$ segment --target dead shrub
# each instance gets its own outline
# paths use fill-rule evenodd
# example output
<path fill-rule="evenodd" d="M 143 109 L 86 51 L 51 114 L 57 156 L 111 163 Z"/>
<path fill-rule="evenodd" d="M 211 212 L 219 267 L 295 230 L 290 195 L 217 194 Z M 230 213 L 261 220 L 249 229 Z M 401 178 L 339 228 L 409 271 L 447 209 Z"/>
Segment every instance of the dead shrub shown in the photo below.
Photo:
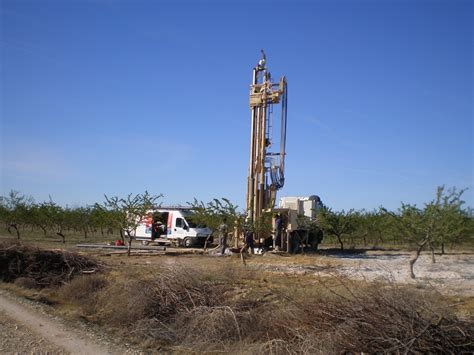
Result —
<path fill-rule="evenodd" d="M 4 243 L 0 245 L 0 280 L 6 282 L 12 282 L 16 279 L 22 277 L 34 280 L 37 288 L 56 286 L 64 283 L 83 273 L 99 271 L 101 267 L 95 260 L 72 252 L 45 250 L 18 244 L 8 244 Z"/>
<path fill-rule="evenodd" d="M 143 319 L 158 319 L 162 321 L 168 321 L 179 313 L 190 312 L 197 307 L 204 307 L 218 305 L 222 300 L 220 296 L 223 291 L 222 285 L 202 281 L 192 272 L 184 268 L 169 268 L 159 273 L 145 277 L 142 275 L 130 278 L 120 283 L 111 284 L 103 293 L 99 305 L 104 316 L 108 323 L 115 326 L 131 325 Z"/>
<path fill-rule="evenodd" d="M 93 304 L 96 302 L 97 294 L 102 288 L 104 288 L 107 282 L 105 278 L 101 275 L 84 275 L 75 278 L 61 287 L 57 292 L 57 296 L 64 302 L 68 302 L 79 305 L 90 310 L 87 314 L 92 312 Z"/>
<path fill-rule="evenodd" d="M 201 307 L 192 308 L 189 312 L 181 313 L 175 318 L 174 327 L 178 330 L 184 330 L 182 334 L 179 338 L 182 343 L 187 344 L 207 343 L 226 342 L 234 342 L 242 340 L 242 332 L 241 327 L 242 319 L 238 319 L 236 313 L 231 307 L 227 306 Z M 239 318 L 243 317 L 239 312 Z"/>
<path fill-rule="evenodd" d="M 301 305 L 302 313 L 299 321 L 306 329 L 310 328 L 314 337 L 321 337 L 320 347 L 337 352 L 376 352 L 407 353 L 443 352 L 454 353 L 473 350 L 473 343 L 474 329 L 472 320 L 460 320 L 451 309 L 447 308 L 438 295 L 430 295 L 411 289 L 393 284 L 383 285 L 355 284 L 348 280 L 340 278 L 340 284 L 345 293 L 333 291 L 333 297 L 320 300 L 316 303 Z"/>

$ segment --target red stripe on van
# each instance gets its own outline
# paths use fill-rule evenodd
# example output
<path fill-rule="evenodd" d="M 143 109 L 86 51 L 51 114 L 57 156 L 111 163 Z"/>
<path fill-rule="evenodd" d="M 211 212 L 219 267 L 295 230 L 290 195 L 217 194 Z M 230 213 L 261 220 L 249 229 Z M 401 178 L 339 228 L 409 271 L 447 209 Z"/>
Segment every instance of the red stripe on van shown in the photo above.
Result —
<path fill-rule="evenodd" d="M 168 227 L 171 231 L 172 226 L 173 214 L 171 211 L 168 216 L 167 229 Z"/>

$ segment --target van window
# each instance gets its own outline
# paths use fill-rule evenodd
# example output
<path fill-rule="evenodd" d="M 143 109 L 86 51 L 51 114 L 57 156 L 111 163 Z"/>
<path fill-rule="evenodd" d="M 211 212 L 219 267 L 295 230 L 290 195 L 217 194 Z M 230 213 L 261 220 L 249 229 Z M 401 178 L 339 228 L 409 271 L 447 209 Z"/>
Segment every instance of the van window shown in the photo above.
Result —
<path fill-rule="evenodd" d="M 184 222 L 182 218 L 177 218 L 176 221 L 176 227 L 179 228 L 183 228 L 184 226 Z"/>
<path fill-rule="evenodd" d="M 193 216 L 186 216 L 186 220 L 190 228 L 207 228 L 207 226 L 203 224 L 199 224 L 194 221 L 192 217 Z"/>

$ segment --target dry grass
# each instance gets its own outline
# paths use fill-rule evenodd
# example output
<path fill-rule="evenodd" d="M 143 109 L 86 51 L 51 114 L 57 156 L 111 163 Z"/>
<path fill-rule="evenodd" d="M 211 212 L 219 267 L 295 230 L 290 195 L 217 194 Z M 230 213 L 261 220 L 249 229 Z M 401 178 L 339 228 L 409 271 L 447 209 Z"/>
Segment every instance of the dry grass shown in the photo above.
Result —
<path fill-rule="evenodd" d="M 459 353 L 473 351 L 474 326 L 472 314 L 462 320 L 444 298 L 431 289 L 420 289 L 398 286 L 388 281 L 383 283 L 355 282 L 338 276 L 326 277 L 277 275 L 243 267 L 238 261 L 224 260 L 196 265 L 196 261 L 184 258 L 168 267 L 139 264 L 149 259 L 127 259 L 126 263 L 117 259 L 110 271 L 102 275 L 78 276 L 50 294 L 61 305 L 77 309 L 76 315 L 98 324 L 151 351 L 180 352 L 216 352 L 285 354 L 292 353 L 358 353 L 363 352 L 418 353 Z M 25 258 L 31 261 L 36 265 L 37 258 Z M 54 285 L 56 278 L 50 278 Z"/>
<path fill-rule="evenodd" d="M 277 284 L 274 279 L 266 282 L 251 272 L 227 268 L 219 269 L 209 272 L 176 265 L 145 276 L 138 273 L 129 275 L 125 278 L 119 273 L 105 285 L 94 286 L 98 282 L 86 277 L 83 281 L 95 284 L 88 287 L 77 281 L 62 287 L 75 296 L 74 288 L 90 288 L 85 314 L 89 319 L 115 331 L 151 350 L 189 352 L 288 353 L 306 353 L 377 352 L 407 353 L 426 352 L 455 353 L 474 350 L 473 340 L 474 331 L 472 319 L 460 319 L 438 294 L 412 288 L 400 287 L 390 283 L 376 285 L 362 282 L 353 282 L 339 277 L 321 278 L 316 285 L 298 283 L 298 278 Z M 75 301 L 77 305 L 83 304 L 80 298 Z"/>

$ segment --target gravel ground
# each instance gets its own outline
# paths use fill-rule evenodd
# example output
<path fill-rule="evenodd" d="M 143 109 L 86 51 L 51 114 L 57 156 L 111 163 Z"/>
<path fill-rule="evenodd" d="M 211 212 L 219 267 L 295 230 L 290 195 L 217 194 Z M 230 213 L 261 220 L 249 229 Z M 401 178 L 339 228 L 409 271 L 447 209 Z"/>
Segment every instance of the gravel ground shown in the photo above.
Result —
<path fill-rule="evenodd" d="M 11 353 L 44 354 L 48 353 L 93 354 L 140 354 L 141 350 L 133 349 L 127 344 L 117 344 L 109 340 L 106 335 L 82 324 L 76 323 L 68 323 L 64 320 L 52 315 L 45 311 L 45 306 L 18 297 L 9 292 L 0 289 L 0 354 Z"/>
<path fill-rule="evenodd" d="M 29 354 L 46 354 L 44 353 L 64 354 L 68 353 L 61 348 L 55 345 L 49 341 L 33 332 L 24 325 L 6 315 L 4 312 L 0 311 L 0 354 L 23 354 L 21 353 Z"/>
<path fill-rule="evenodd" d="M 280 273 L 325 275 L 330 274 L 340 274 L 355 279 L 372 281 L 377 280 L 389 280 L 396 283 L 402 284 L 433 285 L 439 292 L 449 295 L 456 295 L 474 297 L 474 255 L 470 253 L 455 253 L 442 256 L 436 255 L 436 263 L 432 263 L 430 253 L 423 253 L 415 264 L 414 271 L 417 278 L 411 279 L 409 271 L 409 260 L 413 257 L 413 253 L 402 251 L 368 251 L 364 253 L 328 255 L 297 256 L 292 259 L 277 257 L 279 256 L 266 257 L 266 263 L 256 263 L 252 265 L 257 268 Z"/>

